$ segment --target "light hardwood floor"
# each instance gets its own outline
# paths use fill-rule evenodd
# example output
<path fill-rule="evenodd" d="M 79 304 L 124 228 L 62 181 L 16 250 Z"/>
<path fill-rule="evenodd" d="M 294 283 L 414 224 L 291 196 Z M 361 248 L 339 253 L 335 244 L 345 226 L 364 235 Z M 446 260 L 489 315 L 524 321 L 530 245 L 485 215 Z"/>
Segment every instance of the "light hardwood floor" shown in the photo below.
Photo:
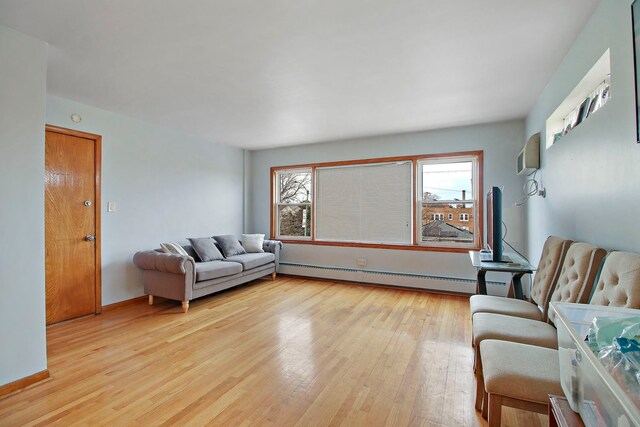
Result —
<path fill-rule="evenodd" d="M 48 327 L 48 367 L 53 379 L 0 400 L 0 422 L 1 426 L 50 424 L 71 425 L 251 425 L 298 426 L 361 425 L 487 426 L 474 407 L 475 380 L 472 370 L 468 297 L 282 277 L 274 281 L 259 280 L 245 286 L 193 301 L 189 312 L 183 315 L 179 302 L 159 301 L 153 306 L 140 302 L 90 317 Z M 547 416 L 507 409 L 503 411 L 503 426 L 546 426 Z"/>

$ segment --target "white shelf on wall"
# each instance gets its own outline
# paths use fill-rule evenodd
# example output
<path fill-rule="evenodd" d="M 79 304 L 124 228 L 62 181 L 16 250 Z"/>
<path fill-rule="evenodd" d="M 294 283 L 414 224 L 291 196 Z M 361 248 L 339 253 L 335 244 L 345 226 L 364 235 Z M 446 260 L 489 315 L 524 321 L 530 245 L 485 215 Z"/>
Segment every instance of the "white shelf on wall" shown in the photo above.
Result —
<path fill-rule="evenodd" d="M 610 59 L 610 52 L 608 48 L 607 50 L 578 84 L 546 121 L 546 147 L 547 149 L 556 143 L 574 127 L 580 124 L 603 106 L 611 98 L 610 81 L 611 70 Z M 589 115 L 580 120 L 575 120 L 580 112 L 581 108 L 585 103 Z M 595 104 L 590 108 L 593 101 Z M 573 126 L 568 125 L 573 122 Z"/>

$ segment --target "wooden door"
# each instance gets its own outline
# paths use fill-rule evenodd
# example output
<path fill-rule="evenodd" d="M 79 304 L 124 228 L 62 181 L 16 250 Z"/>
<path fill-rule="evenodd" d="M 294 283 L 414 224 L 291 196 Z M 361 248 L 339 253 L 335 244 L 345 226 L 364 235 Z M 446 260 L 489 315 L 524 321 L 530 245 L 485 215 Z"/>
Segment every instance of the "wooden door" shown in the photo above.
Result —
<path fill-rule="evenodd" d="M 99 210 L 100 196 L 99 198 L 101 137 L 69 130 L 47 126 L 45 149 L 45 234 L 46 318 L 47 324 L 54 323 L 90 314 L 101 312 Z"/>

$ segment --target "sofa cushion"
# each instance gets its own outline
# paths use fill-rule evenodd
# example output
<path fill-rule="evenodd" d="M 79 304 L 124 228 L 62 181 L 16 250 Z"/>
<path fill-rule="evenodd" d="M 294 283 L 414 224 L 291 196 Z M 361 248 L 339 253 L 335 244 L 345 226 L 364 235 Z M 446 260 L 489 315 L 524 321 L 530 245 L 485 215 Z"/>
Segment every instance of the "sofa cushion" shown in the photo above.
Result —
<path fill-rule="evenodd" d="M 275 258 L 275 254 L 268 252 L 263 253 L 251 253 L 233 256 L 225 258 L 224 262 L 232 262 L 239 263 L 243 266 L 245 271 L 267 264 L 274 262 Z"/>
<path fill-rule="evenodd" d="M 243 268 L 241 264 L 234 262 L 230 262 L 218 260 L 213 261 L 196 263 L 196 282 L 220 278 L 226 276 L 228 276 L 242 272 Z"/>
<path fill-rule="evenodd" d="M 244 270 L 242 274 L 243 276 L 256 274 L 260 274 L 260 272 L 264 271 L 264 274 L 270 274 L 275 271 L 275 264 L 276 263 L 273 262 L 266 264 L 254 268 L 249 270 Z"/>
<path fill-rule="evenodd" d="M 242 234 L 242 245 L 247 253 L 260 253 L 264 252 L 263 246 L 265 234 Z"/>
<path fill-rule="evenodd" d="M 163 252 L 165 253 L 181 255 L 185 256 L 189 256 L 185 249 L 176 243 L 170 242 L 166 242 L 168 243 L 161 243 L 160 246 Z"/>
<path fill-rule="evenodd" d="M 193 248 L 203 262 L 218 260 L 224 259 L 222 255 L 215 245 L 214 241 L 209 237 L 202 238 L 188 238 Z"/>
<path fill-rule="evenodd" d="M 241 245 L 237 238 L 231 235 L 223 235 L 221 236 L 214 236 L 213 238 L 218 244 L 221 248 L 225 258 L 246 253 L 245 249 Z"/>
<path fill-rule="evenodd" d="M 194 257 L 195 262 L 202 262 L 202 261 L 199 256 L 191 245 L 185 245 L 181 247 L 187 252 L 187 255 L 192 257 L 193 259 Z"/>

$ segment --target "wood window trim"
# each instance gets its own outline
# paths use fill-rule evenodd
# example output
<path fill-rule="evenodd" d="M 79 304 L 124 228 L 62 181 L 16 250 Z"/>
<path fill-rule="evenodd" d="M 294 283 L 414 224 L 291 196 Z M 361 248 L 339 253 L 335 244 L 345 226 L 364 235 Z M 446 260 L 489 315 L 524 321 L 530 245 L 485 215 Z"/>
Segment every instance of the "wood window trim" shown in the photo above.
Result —
<path fill-rule="evenodd" d="M 481 250 L 484 234 L 484 207 L 483 196 L 484 192 L 483 175 L 483 150 L 404 156 L 387 157 L 327 162 L 279 166 L 270 167 L 270 235 L 272 239 L 276 238 L 277 220 L 275 213 L 276 173 L 284 170 L 311 169 L 311 183 L 313 194 L 311 206 L 312 224 L 311 239 L 280 239 L 283 243 L 323 246 L 351 247 L 439 252 L 466 253 L 471 250 Z M 412 219 L 414 226 L 412 245 L 394 244 L 317 241 L 315 233 L 315 178 L 316 168 L 395 162 L 408 161 L 412 162 L 413 171 L 411 187 L 412 191 Z M 416 225 L 417 217 L 417 201 L 415 196 L 417 183 L 417 164 L 421 160 L 444 158 L 454 158 L 456 157 L 477 157 L 478 193 L 476 201 L 478 222 L 478 240 L 476 244 L 463 247 L 458 247 L 418 244 L 419 237 Z"/>
<path fill-rule="evenodd" d="M 277 186 L 276 182 L 277 172 L 285 170 L 293 170 L 310 169 L 311 178 L 310 176 L 312 195 L 310 206 L 310 213 L 312 220 L 311 235 L 308 237 L 301 236 L 300 238 L 284 239 L 280 239 L 280 241 L 309 242 L 315 240 L 315 206 L 314 202 L 316 197 L 315 190 L 315 167 L 309 166 L 285 166 L 283 167 L 272 167 L 270 172 L 271 176 L 270 183 L 270 214 L 271 218 L 270 225 L 270 238 L 274 239 L 277 233 L 277 216 L 276 212 L 278 204 L 276 201 L 276 197 Z"/>
<path fill-rule="evenodd" d="M 101 235 L 101 180 L 102 136 L 46 124 L 45 131 L 68 135 L 88 139 L 94 141 L 94 160 L 95 180 L 94 184 L 95 198 L 95 236 L 97 242 L 102 242 Z M 95 313 L 96 314 L 102 313 L 102 292 L 101 279 L 102 275 L 101 252 L 101 244 L 95 244 Z"/>

